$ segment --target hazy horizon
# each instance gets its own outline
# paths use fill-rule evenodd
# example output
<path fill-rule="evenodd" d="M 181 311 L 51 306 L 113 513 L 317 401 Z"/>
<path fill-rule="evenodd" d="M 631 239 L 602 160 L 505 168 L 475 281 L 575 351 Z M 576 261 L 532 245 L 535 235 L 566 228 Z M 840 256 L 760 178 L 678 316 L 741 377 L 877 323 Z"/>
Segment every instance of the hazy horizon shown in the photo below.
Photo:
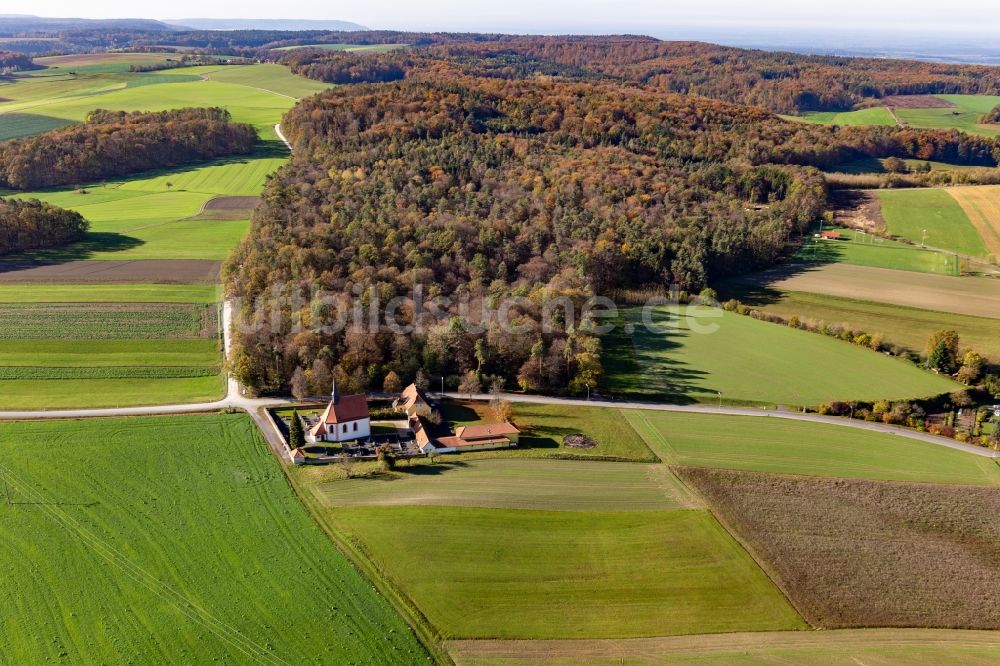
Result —
<path fill-rule="evenodd" d="M 509 0 L 504 3 L 449 0 L 436 0 L 431 3 L 411 3 L 400 0 L 371 0 L 363 4 L 333 5 L 312 0 L 286 0 L 276 12 L 274 3 L 257 0 L 236 3 L 228 0 L 175 0 L 165 9 L 155 5 L 150 11 L 136 11 L 135 3 L 125 0 L 95 0 L 85 5 L 63 0 L 8 0 L 2 13 L 55 17 L 92 18 L 147 18 L 168 21 L 199 18 L 310 20 L 338 20 L 358 23 L 374 29 L 437 31 L 609 34 L 614 33 L 645 34 L 661 38 L 719 32 L 757 33 L 789 30 L 788 39 L 796 38 L 794 31 L 837 34 L 849 39 L 851 32 L 861 32 L 867 39 L 881 33 L 917 32 L 925 36 L 993 35 L 1000 24 L 1000 5 L 985 7 L 972 0 L 956 0 L 946 6 L 937 3 L 888 0 L 878 3 L 844 0 L 835 6 L 818 6 L 793 0 L 766 0 L 750 5 L 739 0 L 706 0 L 694 6 L 665 5 L 654 0 L 552 0 L 542 3 L 525 0 Z"/>

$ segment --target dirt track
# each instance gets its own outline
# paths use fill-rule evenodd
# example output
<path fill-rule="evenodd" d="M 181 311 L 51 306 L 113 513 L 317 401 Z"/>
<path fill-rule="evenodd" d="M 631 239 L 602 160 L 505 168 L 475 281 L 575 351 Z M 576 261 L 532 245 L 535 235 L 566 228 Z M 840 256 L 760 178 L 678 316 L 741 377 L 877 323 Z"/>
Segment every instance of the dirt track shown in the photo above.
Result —
<path fill-rule="evenodd" d="M 937 311 L 1000 319 L 1000 280 L 980 277 L 954 277 L 845 264 L 827 264 L 802 268 L 799 272 L 791 272 L 787 269 L 776 269 L 740 280 L 781 290 L 807 292 L 885 303 Z"/>
<path fill-rule="evenodd" d="M 84 260 L 53 264 L 42 264 L 29 262 L 17 263 L 0 263 L 0 283 L 72 283 L 89 282 L 112 283 L 177 283 L 181 284 L 200 283 L 218 283 L 222 262 L 207 260 L 150 260 L 128 261 L 88 261 Z"/>

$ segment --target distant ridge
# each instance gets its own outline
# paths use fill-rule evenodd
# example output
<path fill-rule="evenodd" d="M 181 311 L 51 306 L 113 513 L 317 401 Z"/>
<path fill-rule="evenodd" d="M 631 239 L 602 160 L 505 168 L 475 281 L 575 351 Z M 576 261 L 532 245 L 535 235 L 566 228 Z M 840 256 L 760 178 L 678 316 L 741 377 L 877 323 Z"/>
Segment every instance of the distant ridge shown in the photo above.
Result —
<path fill-rule="evenodd" d="M 0 33 L 9 36 L 22 32 L 41 33 L 96 29 L 115 29 L 149 31 L 171 31 L 175 29 L 160 21 L 149 19 L 94 19 L 72 18 L 54 18 L 25 15 L 0 14 Z"/>
<path fill-rule="evenodd" d="M 332 31 L 360 31 L 369 30 L 365 26 L 347 21 L 329 20 L 268 19 L 224 19 L 201 18 L 197 19 L 181 19 L 171 22 L 172 27 L 181 29 L 188 28 L 199 30 L 265 30 L 288 31 L 321 30 Z"/>

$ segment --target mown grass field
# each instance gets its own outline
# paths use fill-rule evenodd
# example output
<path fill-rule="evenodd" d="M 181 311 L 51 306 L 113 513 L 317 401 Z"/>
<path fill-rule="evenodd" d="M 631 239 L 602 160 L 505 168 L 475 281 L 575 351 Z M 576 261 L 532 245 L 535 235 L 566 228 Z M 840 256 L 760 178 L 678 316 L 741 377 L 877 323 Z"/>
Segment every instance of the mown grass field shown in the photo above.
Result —
<path fill-rule="evenodd" d="M 959 204 L 976 230 L 988 252 L 995 259 L 1000 259 L 1000 187 L 994 186 L 980 186 L 978 187 L 961 187 L 951 188 L 947 191 Z"/>
<path fill-rule="evenodd" d="M 794 316 L 808 324 L 839 326 L 851 330 L 883 335 L 887 343 L 899 345 L 921 354 L 930 336 L 941 330 L 950 329 L 958 332 L 963 344 L 996 361 L 1000 361 L 1000 336 L 996 335 L 1000 323 L 993 319 L 928 310 L 806 292 L 744 288 L 727 292 L 726 297 L 735 297 L 757 309 L 787 318 Z"/>
<path fill-rule="evenodd" d="M 895 108 L 895 114 L 908 127 L 937 129 L 952 128 L 962 130 L 974 134 L 991 137 L 1000 135 L 1000 127 L 980 124 L 980 118 L 1000 102 L 1000 97 L 994 96 L 960 95 L 935 95 L 954 104 L 955 108 Z M 867 109 L 845 112 L 811 112 L 796 116 L 787 116 L 790 120 L 847 126 L 871 125 L 878 126 L 891 126 L 896 124 L 885 107 L 875 107 Z"/>
<path fill-rule="evenodd" d="M 294 497 L 279 467 L 248 416 L 216 415 L 6 424 L 0 430 L 0 457 L 13 504 L 0 506 L 0 567 L 5 572 L 2 596 L 9 611 L 0 625 L 1 654 L 11 663 L 119 663 L 195 661 L 225 663 L 426 663 L 426 655 L 403 621 L 331 544 Z M 289 626 L 309 627 L 307 631 L 290 631 Z"/>
<path fill-rule="evenodd" d="M 797 116 L 786 116 L 789 120 L 844 126 L 861 126 L 865 125 L 884 126 L 895 126 L 896 122 L 885 107 L 879 106 L 852 111 L 840 112 L 810 112 Z"/>
<path fill-rule="evenodd" d="M 263 64 L 250 67 L 238 66 L 226 66 L 211 70 L 203 70 L 205 78 L 211 81 L 243 85 L 294 98 L 300 98 L 312 95 L 328 88 L 329 85 L 310 79 L 291 74 L 288 68 L 277 64 Z M 349 50 L 381 50 L 371 47 L 357 47 Z"/>
<path fill-rule="evenodd" d="M 168 405 L 218 401 L 225 395 L 225 378 L 220 374 L 213 376 L 173 379 L 131 379 L 127 378 L 105 379 L 21 379 L 0 381 L 0 410 L 29 411 L 83 408 L 113 408 L 163 404 Z"/>
<path fill-rule="evenodd" d="M 955 95 L 936 95 L 954 104 L 955 108 L 909 109 L 897 109 L 896 113 L 901 120 L 909 126 L 921 128 L 954 128 L 973 134 L 992 137 L 1000 135 L 1000 127 L 980 124 L 981 117 L 1000 103 L 1000 96 Z"/>
<path fill-rule="evenodd" d="M 952 276 L 960 275 L 961 261 L 952 254 L 914 246 L 910 244 L 861 233 L 852 229 L 835 228 L 842 236 L 841 240 L 818 239 L 814 237 L 807 238 L 796 254 L 795 260 L 806 263 L 837 263 Z"/>
<path fill-rule="evenodd" d="M 514 456 L 620 460 L 644 462 L 654 462 L 658 460 L 635 432 L 621 426 L 623 418 L 619 409 L 601 408 L 567 410 L 561 406 L 519 403 L 514 405 L 514 422 L 522 430 L 518 449 L 463 454 L 463 458 L 478 457 Z M 445 421 L 459 425 L 495 421 L 488 413 L 488 404 L 481 402 L 447 401 L 441 406 Z M 595 440 L 596 446 L 588 449 L 568 447 L 563 444 L 564 436 L 583 433 Z"/>
<path fill-rule="evenodd" d="M 929 483 L 1000 486 L 1000 467 L 993 460 L 933 444 L 882 433 L 847 428 L 842 426 L 759 417 L 675 413 L 641 410 L 621 410 L 626 421 L 667 464 L 827 477 L 924 482 Z"/>
<path fill-rule="evenodd" d="M 811 293 L 984 318 L 1000 318 L 1000 282 L 990 278 L 969 276 L 956 277 L 837 263 L 807 265 L 797 264 L 780 266 L 772 270 L 731 280 L 724 286 L 723 290 L 740 289 L 769 289 Z"/>
<path fill-rule="evenodd" d="M 197 338 L 193 339 L 122 339 L 100 340 L 53 339 L 4 340 L 0 349 L 0 366 L 10 367 L 19 366 L 59 368 L 86 367 L 94 368 L 145 365 L 156 367 L 215 366 L 220 364 L 219 340 L 212 338 Z"/>
<path fill-rule="evenodd" d="M 696 487 L 728 526 L 750 547 L 804 616 L 816 627 L 920 627 L 980 629 L 1000 629 L 1000 553 L 995 546 L 1000 537 L 1000 523 L 994 518 L 1000 509 L 1000 494 L 997 489 L 782 476 L 751 472 L 682 468 L 678 472 L 690 484 Z"/>
<path fill-rule="evenodd" d="M 764 663 L 781 663 L 823 666 L 846 663 L 934 666 L 947 662 L 978 666 L 990 666 L 1000 660 L 1000 636 L 997 632 L 981 631 L 926 629 L 866 629 L 811 632 L 766 632 L 618 640 L 508 641 L 475 640 L 447 642 L 449 652 L 459 666 L 519 666 L 543 663 L 555 666 L 619 666 L 623 664 L 672 664 L 691 665 L 713 663 L 758 665 Z"/>
<path fill-rule="evenodd" d="M 943 189 L 910 189 L 908 190 L 882 191 L 878 193 L 887 230 L 890 234 L 907 239 L 912 242 L 976 257 L 988 256 L 989 252 L 976 228 L 956 199 Z"/>
<path fill-rule="evenodd" d="M 314 492 L 323 505 L 333 507 L 418 505 L 508 509 L 535 509 L 551 511 L 656 511 L 689 507 L 690 501 L 664 465 L 586 461 L 539 460 L 509 458 L 489 460 L 448 460 L 434 465 L 400 466 L 395 472 L 381 475 L 375 479 L 365 478 L 346 479 L 323 482 L 315 478 L 324 472 L 307 468 L 300 473 L 315 479 Z"/>
<path fill-rule="evenodd" d="M 169 303 L 202 304 L 218 302 L 221 288 L 213 285 L 176 285 L 138 284 L 102 284 L 92 285 L 70 284 L 0 284 L 0 303 Z"/>
<path fill-rule="evenodd" d="M 716 309 L 661 307 L 650 310 L 650 320 L 656 331 L 642 323 L 641 309 L 624 310 L 613 332 L 603 339 L 607 389 L 614 395 L 660 396 L 676 402 L 743 403 L 814 405 L 835 400 L 864 400 L 927 397 L 958 390 L 958 384 L 909 364 L 830 337 L 765 322 Z M 625 327 L 630 323 L 634 330 L 630 334 Z"/>
<path fill-rule="evenodd" d="M 398 507 L 358 507 L 328 512 L 328 520 L 359 543 L 380 571 L 402 589 L 444 638 L 552 638 L 648 636 L 700 632 L 795 629 L 806 625 L 758 567 L 707 511 L 573 512 L 402 506 Z"/>

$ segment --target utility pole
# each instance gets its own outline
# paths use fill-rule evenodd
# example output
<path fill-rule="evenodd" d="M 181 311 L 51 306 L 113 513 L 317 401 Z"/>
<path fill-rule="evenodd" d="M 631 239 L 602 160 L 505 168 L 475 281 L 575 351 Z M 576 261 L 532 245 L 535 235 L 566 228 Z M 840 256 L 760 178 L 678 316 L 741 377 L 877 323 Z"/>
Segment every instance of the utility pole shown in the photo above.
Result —
<path fill-rule="evenodd" d="M 441 379 L 441 394 L 443 397 L 445 390 L 445 378 L 442 374 Z"/>
<path fill-rule="evenodd" d="M 927 230 L 923 228 L 923 231 L 921 247 L 924 248 L 926 247 L 926 242 Z"/>

